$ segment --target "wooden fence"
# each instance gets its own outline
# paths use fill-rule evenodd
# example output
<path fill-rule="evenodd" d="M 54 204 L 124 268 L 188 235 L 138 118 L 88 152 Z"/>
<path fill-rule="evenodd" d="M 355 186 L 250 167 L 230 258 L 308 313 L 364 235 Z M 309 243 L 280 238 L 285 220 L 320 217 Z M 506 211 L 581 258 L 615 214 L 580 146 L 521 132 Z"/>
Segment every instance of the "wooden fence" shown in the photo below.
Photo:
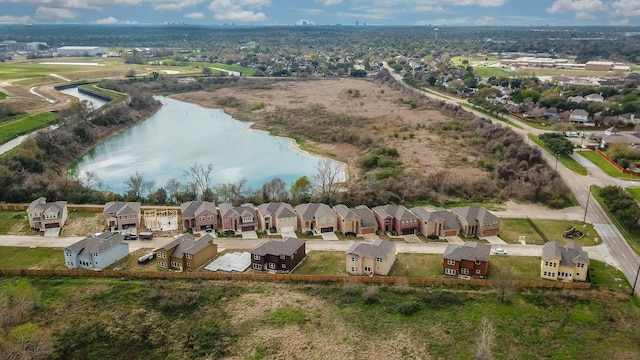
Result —
<path fill-rule="evenodd" d="M 635 172 L 624 168 L 617 163 L 612 159 L 600 150 L 596 148 L 596 149 L 593 150 L 600 156 L 607 161 L 610 165 L 614 167 L 621 172 L 626 174 L 630 174 L 634 176 L 640 176 L 640 173 Z"/>
<path fill-rule="evenodd" d="M 381 277 L 335 275 L 268 274 L 248 273 L 221 273 L 199 272 L 141 272 L 105 270 L 99 271 L 76 269 L 41 270 L 31 269 L 0 269 L 0 275 L 9 276 L 27 276 L 58 277 L 62 276 L 83 277 L 137 278 L 142 279 L 187 279 L 277 282 L 294 282 L 311 283 L 344 282 L 379 284 L 397 284 L 401 283 L 413 285 L 432 286 L 489 286 L 493 287 L 508 286 L 523 288 L 548 288 L 571 289 L 591 289 L 591 283 L 585 282 L 527 281 L 508 281 L 477 279 L 466 280 L 454 278 L 447 278 L 443 279 L 429 278 Z"/>

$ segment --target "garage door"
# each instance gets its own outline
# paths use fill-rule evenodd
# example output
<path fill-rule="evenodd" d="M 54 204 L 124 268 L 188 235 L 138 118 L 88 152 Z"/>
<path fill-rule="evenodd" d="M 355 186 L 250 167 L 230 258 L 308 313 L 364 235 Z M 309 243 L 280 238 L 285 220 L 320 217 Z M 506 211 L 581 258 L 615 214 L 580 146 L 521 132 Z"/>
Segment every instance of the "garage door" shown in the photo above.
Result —
<path fill-rule="evenodd" d="M 241 231 L 251 231 L 255 230 L 255 225 L 251 225 L 249 226 L 243 226 L 241 229 Z"/>
<path fill-rule="evenodd" d="M 407 229 L 403 229 L 402 232 L 403 235 L 412 234 L 416 233 L 415 232 L 415 229 L 411 228 Z"/>
<path fill-rule="evenodd" d="M 294 227 L 290 226 L 288 227 L 282 227 L 280 232 L 283 233 L 291 233 L 295 232 L 294 229 Z"/>
<path fill-rule="evenodd" d="M 362 234 L 371 234 L 375 233 L 375 229 L 373 228 L 363 228 L 361 231 Z"/>
<path fill-rule="evenodd" d="M 49 224 L 45 224 L 45 228 L 60 228 L 59 223 L 47 223 Z"/>
<path fill-rule="evenodd" d="M 334 231 L 333 227 L 324 227 L 326 228 L 321 228 L 321 233 L 332 232 Z"/>

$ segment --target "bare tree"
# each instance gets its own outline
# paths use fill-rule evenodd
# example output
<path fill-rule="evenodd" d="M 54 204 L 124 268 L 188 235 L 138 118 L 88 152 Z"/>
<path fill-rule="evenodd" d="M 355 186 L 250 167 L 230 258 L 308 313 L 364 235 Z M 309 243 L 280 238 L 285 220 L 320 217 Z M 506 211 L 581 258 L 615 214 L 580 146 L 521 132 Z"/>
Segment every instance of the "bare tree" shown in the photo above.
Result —
<path fill-rule="evenodd" d="M 480 324 L 477 335 L 476 342 L 476 353 L 475 360 L 489 360 L 493 358 L 493 348 L 495 344 L 495 339 L 496 335 L 494 326 L 487 318 L 483 318 Z"/>
<path fill-rule="evenodd" d="M 203 164 L 196 163 L 185 171 L 185 175 L 189 176 L 192 182 L 196 185 L 199 195 L 203 195 L 211 191 L 211 175 L 214 169 L 212 164 L 203 165 Z"/>
<path fill-rule="evenodd" d="M 215 190 L 217 197 L 216 201 L 220 203 L 227 202 L 237 204 L 243 203 L 246 196 L 246 191 L 245 186 L 248 181 L 244 178 L 235 183 L 230 183 L 218 185 Z"/>
<path fill-rule="evenodd" d="M 137 199 L 141 199 L 145 193 L 150 191 L 153 186 L 153 181 L 149 181 L 145 179 L 143 175 L 136 171 L 136 173 L 128 178 L 125 183 L 126 188 L 127 186 L 127 191 Z"/>
<path fill-rule="evenodd" d="M 178 193 L 182 185 L 181 184 L 176 178 L 171 178 L 166 181 L 165 187 L 167 191 L 169 200 L 174 203 L 178 201 L 177 200 Z"/>
<path fill-rule="evenodd" d="M 316 171 L 314 178 L 316 189 L 316 193 L 325 201 L 334 198 L 337 183 L 342 180 L 343 170 L 341 166 L 338 162 L 326 158 L 319 161 L 315 167 Z"/>
<path fill-rule="evenodd" d="M 516 287 L 513 274 L 513 269 L 507 268 L 498 270 L 496 274 L 491 277 L 493 285 L 497 292 L 498 300 L 503 303 L 507 303 L 511 301 L 511 296 L 515 293 Z"/>
<path fill-rule="evenodd" d="M 266 202 L 277 201 L 279 202 L 286 201 L 288 198 L 287 184 L 283 180 L 279 178 L 275 178 L 270 181 L 264 184 L 262 188 L 262 201 L 266 203 Z"/>

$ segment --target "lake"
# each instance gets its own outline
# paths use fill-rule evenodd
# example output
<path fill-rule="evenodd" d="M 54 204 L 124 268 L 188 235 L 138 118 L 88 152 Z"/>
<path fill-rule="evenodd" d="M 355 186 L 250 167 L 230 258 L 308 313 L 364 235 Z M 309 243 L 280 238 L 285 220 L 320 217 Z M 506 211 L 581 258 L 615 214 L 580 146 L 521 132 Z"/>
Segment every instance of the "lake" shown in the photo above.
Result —
<path fill-rule="evenodd" d="M 315 166 L 322 158 L 296 150 L 291 139 L 271 136 L 265 132 L 250 129 L 250 123 L 237 121 L 219 109 L 210 109 L 168 98 L 156 97 L 164 105 L 157 113 L 145 121 L 107 140 L 78 161 L 74 169 L 79 174 L 90 171 L 96 174 L 107 190 L 123 194 L 126 190 L 125 181 L 137 171 L 147 180 L 152 180 L 155 188 L 164 186 L 169 178 L 177 178 L 183 185 L 191 180 L 183 173 L 194 164 L 213 165 L 212 184 L 234 183 L 245 178 L 250 189 L 256 189 L 277 176 L 290 185 L 298 178 L 305 175 L 311 178 L 316 173 Z"/>

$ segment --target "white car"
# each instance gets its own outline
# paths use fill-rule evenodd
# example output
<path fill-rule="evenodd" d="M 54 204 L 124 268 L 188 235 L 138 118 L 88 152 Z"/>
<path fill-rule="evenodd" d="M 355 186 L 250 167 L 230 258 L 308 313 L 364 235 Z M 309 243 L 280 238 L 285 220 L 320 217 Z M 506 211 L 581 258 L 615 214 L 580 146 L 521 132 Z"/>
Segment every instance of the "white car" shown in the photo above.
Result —
<path fill-rule="evenodd" d="M 494 248 L 493 250 L 493 254 L 500 255 L 507 255 L 507 251 L 501 248 Z"/>

